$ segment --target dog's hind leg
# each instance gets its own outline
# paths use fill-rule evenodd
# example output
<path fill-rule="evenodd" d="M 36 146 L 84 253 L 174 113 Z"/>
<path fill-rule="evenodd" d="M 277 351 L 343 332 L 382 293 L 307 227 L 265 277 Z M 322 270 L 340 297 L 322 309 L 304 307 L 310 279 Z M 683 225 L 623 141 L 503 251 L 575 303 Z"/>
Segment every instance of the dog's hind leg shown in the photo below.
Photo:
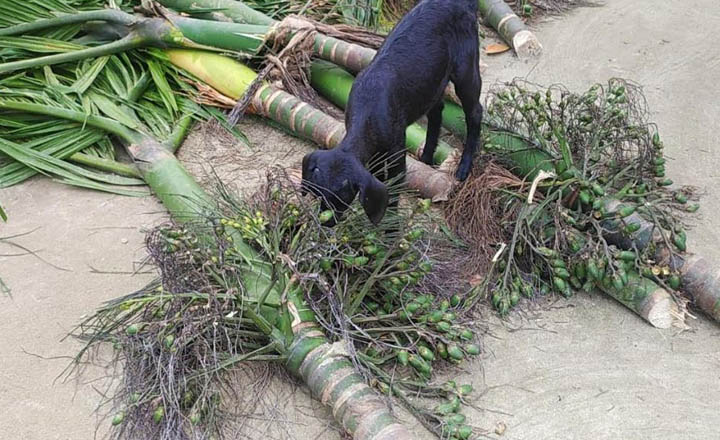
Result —
<path fill-rule="evenodd" d="M 433 157 L 438 143 L 442 118 L 442 111 L 444 107 L 443 99 L 440 99 L 437 104 L 434 105 L 427 114 L 427 133 L 425 143 L 421 157 L 421 161 L 429 165 L 433 165 Z"/>

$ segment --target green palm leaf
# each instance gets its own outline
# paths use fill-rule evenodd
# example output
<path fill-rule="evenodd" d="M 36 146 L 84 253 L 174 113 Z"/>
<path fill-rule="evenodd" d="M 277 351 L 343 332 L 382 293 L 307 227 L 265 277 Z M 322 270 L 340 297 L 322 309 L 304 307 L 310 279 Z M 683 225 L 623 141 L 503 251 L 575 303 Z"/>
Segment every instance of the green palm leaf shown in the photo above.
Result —
<path fill-rule="evenodd" d="M 74 123 L 64 130 L 39 137 L 21 145 L 24 150 L 30 150 L 62 160 L 70 157 L 74 154 L 84 150 L 105 138 L 106 134 L 99 130 L 90 128 L 80 129 L 79 124 Z M 39 171 L 16 159 L 0 167 L 0 187 L 8 187 L 21 182 L 35 175 Z M 7 136 L 6 141 L 11 142 Z"/>
<path fill-rule="evenodd" d="M 160 95 L 163 103 L 169 112 L 173 114 L 178 112 L 177 101 L 175 100 L 173 92 L 165 76 L 165 73 L 159 63 L 152 59 L 147 59 L 147 65 L 152 77 L 153 81 L 155 84 L 156 88 Z"/>
<path fill-rule="evenodd" d="M 50 155 L 30 149 L 26 149 L 19 145 L 0 137 L 0 152 L 18 161 L 42 174 L 58 176 L 65 183 L 101 190 L 108 192 L 132 196 L 147 195 L 147 192 L 126 190 L 118 188 L 112 185 L 144 185 L 143 180 L 122 177 L 91 171 L 56 158 Z"/>

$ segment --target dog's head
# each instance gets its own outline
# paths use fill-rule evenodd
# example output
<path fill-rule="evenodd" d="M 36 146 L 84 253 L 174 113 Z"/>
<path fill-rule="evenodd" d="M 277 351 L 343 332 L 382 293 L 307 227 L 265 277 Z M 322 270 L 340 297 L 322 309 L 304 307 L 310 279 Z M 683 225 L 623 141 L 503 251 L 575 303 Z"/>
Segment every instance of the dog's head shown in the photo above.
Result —
<path fill-rule="evenodd" d="M 339 150 L 331 150 L 327 151 L 317 151 L 306 155 L 302 162 L 302 189 L 304 193 L 308 191 L 322 198 L 323 209 L 331 209 L 337 213 L 343 213 L 349 206 L 359 192 L 363 208 L 368 217 L 374 224 L 378 224 L 383 218 L 388 202 L 388 191 L 385 185 L 372 175 L 355 156 Z"/>

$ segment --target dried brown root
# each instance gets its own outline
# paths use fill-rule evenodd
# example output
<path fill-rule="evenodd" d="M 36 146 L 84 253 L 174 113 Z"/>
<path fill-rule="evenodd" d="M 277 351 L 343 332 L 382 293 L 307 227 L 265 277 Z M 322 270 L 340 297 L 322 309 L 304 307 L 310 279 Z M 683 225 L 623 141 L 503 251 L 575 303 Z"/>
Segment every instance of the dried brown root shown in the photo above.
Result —
<path fill-rule="evenodd" d="M 503 223 L 513 216 L 513 212 L 506 212 L 497 195 L 496 190 L 503 188 L 521 189 L 525 183 L 506 169 L 492 161 L 488 161 L 479 172 L 477 167 L 465 183 L 459 186 L 454 194 L 450 198 L 444 209 L 446 221 L 452 230 L 463 240 L 469 244 L 472 257 L 467 268 L 471 275 L 484 272 L 492 256 L 495 252 L 494 246 L 504 241 L 506 236 L 503 227 Z M 485 161 L 481 158 L 480 163 Z"/>
<path fill-rule="evenodd" d="M 286 91 L 299 99 L 327 112 L 332 113 L 331 107 L 326 105 L 311 86 L 308 74 L 312 56 L 319 37 L 333 39 L 372 49 L 378 49 L 384 40 L 384 36 L 360 27 L 348 25 L 329 25 L 296 15 L 289 15 L 273 27 L 269 38 L 273 45 L 265 56 L 265 65 L 242 98 L 238 100 L 230 115 L 230 122 L 234 124 L 239 120 L 250 105 L 260 86 L 266 81 L 279 85 Z"/>

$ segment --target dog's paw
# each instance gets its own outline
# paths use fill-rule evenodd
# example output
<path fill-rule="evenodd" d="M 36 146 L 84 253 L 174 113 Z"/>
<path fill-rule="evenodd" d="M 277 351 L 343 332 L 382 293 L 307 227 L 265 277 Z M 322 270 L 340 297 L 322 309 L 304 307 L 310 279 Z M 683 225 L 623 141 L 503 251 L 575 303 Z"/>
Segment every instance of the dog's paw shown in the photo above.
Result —
<path fill-rule="evenodd" d="M 460 165 L 457 169 L 455 175 L 456 179 L 461 182 L 466 180 L 469 176 L 471 170 L 471 166 L 463 166 L 461 163 Z"/>

